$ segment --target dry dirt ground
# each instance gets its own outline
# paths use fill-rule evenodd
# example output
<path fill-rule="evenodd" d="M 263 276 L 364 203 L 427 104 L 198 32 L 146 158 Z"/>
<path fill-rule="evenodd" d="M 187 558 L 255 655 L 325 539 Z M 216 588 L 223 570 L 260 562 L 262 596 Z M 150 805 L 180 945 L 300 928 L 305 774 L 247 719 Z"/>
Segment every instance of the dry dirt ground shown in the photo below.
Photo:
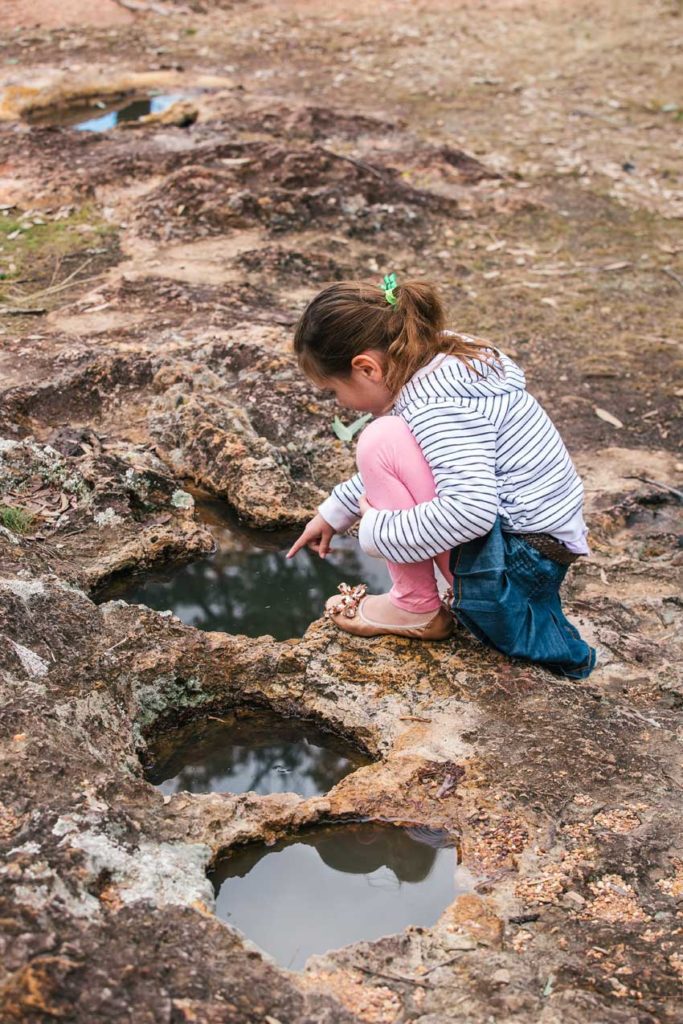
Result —
<path fill-rule="evenodd" d="M 496 2 L 289 3 L 41 2 L 4 4 L 0 96 L 0 641 L 2 720 L 0 995 L 3 1021 L 379 1024 L 469 1022 L 656 1024 L 683 1020 L 683 882 L 681 678 L 680 349 L 683 296 L 681 153 L 683 10 L 679 2 L 562 3 Z M 250 525 L 264 529 L 299 524 L 353 463 L 353 452 L 330 432 L 334 406 L 299 378 L 290 355 L 291 325 L 321 284 L 352 275 L 376 279 L 389 270 L 437 279 L 458 328 L 491 338 L 522 363 L 532 389 L 556 419 L 584 476 L 594 556 L 572 570 L 564 595 L 569 612 L 600 650 L 600 666 L 584 684 L 569 683 L 485 650 L 463 634 L 445 644 L 352 640 L 320 620 L 290 642 L 200 632 L 163 613 L 91 598 L 112 574 L 210 551 L 213 536 L 194 514 L 191 484 L 221 497 Z M 294 834 L 301 827 L 360 816 L 447 828 L 478 881 L 435 924 L 311 959 L 301 975 L 280 970 L 215 918 L 206 867 L 231 845 Z M 139 757 L 154 730 L 239 704 L 310 716 L 354 741 L 375 758 L 322 797 L 180 794 L 166 800 L 143 780 Z M 101 135 L 62 126 L 76 109 L 151 92 L 180 94 L 168 111 Z"/>

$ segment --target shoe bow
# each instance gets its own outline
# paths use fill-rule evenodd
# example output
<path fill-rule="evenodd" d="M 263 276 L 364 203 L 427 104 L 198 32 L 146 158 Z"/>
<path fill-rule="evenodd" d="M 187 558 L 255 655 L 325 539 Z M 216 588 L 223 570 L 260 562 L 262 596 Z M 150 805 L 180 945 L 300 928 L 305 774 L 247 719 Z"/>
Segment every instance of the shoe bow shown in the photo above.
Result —
<path fill-rule="evenodd" d="M 341 614 L 348 618 L 353 618 L 356 616 L 359 604 L 367 592 L 367 584 L 362 584 L 352 587 L 348 584 L 344 582 L 337 587 L 340 593 L 340 597 L 334 606 L 325 610 L 325 617 L 330 618 L 337 614 Z"/>

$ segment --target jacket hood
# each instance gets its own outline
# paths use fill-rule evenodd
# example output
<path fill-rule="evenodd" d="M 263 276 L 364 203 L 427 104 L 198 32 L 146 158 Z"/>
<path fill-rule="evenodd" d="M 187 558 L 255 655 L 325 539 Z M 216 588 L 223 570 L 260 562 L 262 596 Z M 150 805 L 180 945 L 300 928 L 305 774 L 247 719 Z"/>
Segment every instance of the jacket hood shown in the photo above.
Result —
<path fill-rule="evenodd" d="M 481 400 L 526 389 L 526 380 L 523 370 L 511 359 L 502 353 L 497 356 L 491 351 L 492 359 L 490 363 L 477 359 L 472 360 L 473 371 L 460 359 L 455 356 L 440 354 L 413 376 L 398 393 L 393 410 L 398 411 L 415 402 L 447 400 L 452 399 Z"/>

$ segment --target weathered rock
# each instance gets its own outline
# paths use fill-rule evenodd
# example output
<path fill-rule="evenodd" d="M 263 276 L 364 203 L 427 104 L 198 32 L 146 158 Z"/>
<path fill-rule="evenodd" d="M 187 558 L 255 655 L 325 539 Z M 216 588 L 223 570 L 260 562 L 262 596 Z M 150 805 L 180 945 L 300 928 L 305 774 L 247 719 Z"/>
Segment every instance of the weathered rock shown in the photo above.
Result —
<path fill-rule="evenodd" d="M 5 961 L 8 1019 L 22 1019 L 37 988 L 47 1007 L 73 1006 L 80 1019 L 95 1005 L 106 1021 L 126 997 L 126 982 L 117 958 L 134 943 L 148 985 L 160 985 L 171 1005 L 198 998 L 216 1006 L 216 986 L 228 985 L 243 1020 L 257 1012 L 253 986 L 244 987 L 244 965 L 260 964 L 229 930 L 214 921 L 204 869 L 214 855 L 233 844 L 288 835 L 304 825 L 351 816 L 384 817 L 449 829 L 458 835 L 463 858 L 489 896 L 461 896 L 433 929 L 410 929 L 402 936 L 313 959 L 301 989 L 275 968 L 258 966 L 259 1005 L 272 1015 L 290 998 L 300 1019 L 345 1019 L 322 998 L 326 973 L 369 965 L 393 992 L 393 978 L 429 978 L 429 1005 L 443 1006 L 450 985 L 465 986 L 477 1007 L 477 977 L 501 987 L 504 972 L 518 979 L 542 962 L 547 976 L 572 970 L 572 955 L 547 946 L 557 914 L 569 914 L 575 943 L 610 947 L 603 930 L 627 927 L 630 937 L 617 965 L 626 966 L 647 946 L 650 978 L 638 984 L 660 990 L 668 969 L 653 931 L 654 913 L 672 904 L 666 888 L 667 850 L 678 825 L 667 775 L 673 740 L 661 709 L 639 717 L 611 697 L 595 702 L 593 690 L 514 668 L 494 654 L 479 654 L 477 672 L 467 667 L 478 645 L 463 638 L 414 650 L 409 642 L 383 638 L 367 643 L 339 634 L 330 624 L 316 623 L 302 640 L 283 643 L 195 631 L 170 617 L 115 601 L 99 608 L 54 576 L 32 576 L 5 562 L 0 590 L 4 611 L 4 830 L 9 851 L 3 877 L 11 895 L 5 916 L 17 922 L 12 956 Z M 312 716 L 363 745 L 382 760 L 347 777 L 326 797 L 178 794 L 166 802 L 142 778 L 136 754 L 149 731 L 187 716 L 233 706 L 265 703 L 285 714 Z M 456 787 L 446 790 L 431 765 L 455 765 Z M 633 793 L 640 793 L 637 816 L 606 816 L 604 806 L 633 806 Z M 167 975 L 164 959 L 182 948 L 187 970 Z M 104 970 L 82 991 L 82 971 L 96 955 Z M 590 904 L 562 897 L 592 878 Z M 147 944 L 153 919 L 163 914 L 163 943 Z M 638 846 L 624 845 L 624 822 L 638 824 Z M 632 864 L 613 893 L 614 863 Z M 489 965 L 489 949 L 500 949 L 504 920 L 508 919 L 503 949 Z M 35 946 L 37 921 L 50 944 Z M 522 935 L 537 936 L 528 950 Z M 596 801 L 602 813 L 584 813 Z"/>
<path fill-rule="evenodd" d="M 0 496 L 3 503 L 31 517 L 27 532 L 6 537 L 16 550 L 13 556 L 22 558 L 24 567 L 50 567 L 80 587 L 91 588 L 115 573 L 174 557 L 186 558 L 212 550 L 214 542 L 207 530 L 193 521 L 193 497 L 182 490 L 153 452 L 138 446 L 117 446 L 117 454 L 109 453 L 96 433 L 61 429 L 53 439 L 64 454 L 50 444 L 42 445 L 30 439 L 0 441 Z"/>

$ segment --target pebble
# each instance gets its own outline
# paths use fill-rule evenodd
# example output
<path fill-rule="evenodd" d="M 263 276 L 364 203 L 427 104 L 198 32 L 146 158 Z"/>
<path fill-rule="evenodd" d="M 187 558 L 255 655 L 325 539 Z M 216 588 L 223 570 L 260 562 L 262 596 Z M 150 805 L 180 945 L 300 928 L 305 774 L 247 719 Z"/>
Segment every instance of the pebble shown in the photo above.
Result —
<path fill-rule="evenodd" d="M 585 904 L 586 900 L 581 894 L 575 891 L 569 891 L 564 894 L 562 902 L 565 904 L 573 905 L 581 907 Z"/>

